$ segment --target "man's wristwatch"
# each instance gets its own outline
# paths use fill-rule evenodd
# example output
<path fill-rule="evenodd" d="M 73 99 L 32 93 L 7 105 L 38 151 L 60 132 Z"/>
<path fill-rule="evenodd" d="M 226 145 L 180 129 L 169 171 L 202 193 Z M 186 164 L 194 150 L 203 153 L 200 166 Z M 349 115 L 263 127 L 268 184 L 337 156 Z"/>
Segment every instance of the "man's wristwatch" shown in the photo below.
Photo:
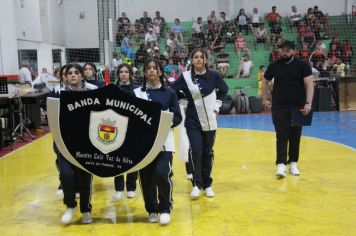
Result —
<path fill-rule="evenodd" d="M 305 104 L 310 106 L 311 108 L 312 104 L 313 103 L 308 102 L 305 103 Z"/>

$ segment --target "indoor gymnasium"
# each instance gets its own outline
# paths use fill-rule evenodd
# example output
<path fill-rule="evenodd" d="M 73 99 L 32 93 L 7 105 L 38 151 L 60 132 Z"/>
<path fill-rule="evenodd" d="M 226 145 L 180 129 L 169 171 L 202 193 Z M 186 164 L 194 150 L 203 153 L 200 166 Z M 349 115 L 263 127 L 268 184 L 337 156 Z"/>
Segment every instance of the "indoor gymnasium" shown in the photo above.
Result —
<path fill-rule="evenodd" d="M 1 0 L 0 8 L 0 235 L 190 235 L 194 236 L 219 235 L 356 235 L 356 55 L 356 0 L 335 1 L 331 0 L 268 1 L 260 0 L 180 0 Z M 170 99 L 169 113 L 163 111 L 169 95 Z M 129 74 L 129 82 L 124 81 L 124 73 Z M 125 84 L 131 86 L 128 93 L 124 89 Z"/>

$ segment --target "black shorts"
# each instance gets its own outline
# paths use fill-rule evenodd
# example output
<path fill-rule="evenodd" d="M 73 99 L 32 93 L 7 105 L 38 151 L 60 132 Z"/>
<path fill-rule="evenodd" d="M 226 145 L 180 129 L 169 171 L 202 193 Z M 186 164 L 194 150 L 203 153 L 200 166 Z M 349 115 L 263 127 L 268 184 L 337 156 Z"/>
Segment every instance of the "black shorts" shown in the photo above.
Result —
<path fill-rule="evenodd" d="M 252 27 L 254 28 L 258 28 L 260 23 L 252 23 Z"/>
<path fill-rule="evenodd" d="M 258 43 L 265 43 L 266 41 L 266 39 L 264 38 L 257 38 L 256 41 Z"/>

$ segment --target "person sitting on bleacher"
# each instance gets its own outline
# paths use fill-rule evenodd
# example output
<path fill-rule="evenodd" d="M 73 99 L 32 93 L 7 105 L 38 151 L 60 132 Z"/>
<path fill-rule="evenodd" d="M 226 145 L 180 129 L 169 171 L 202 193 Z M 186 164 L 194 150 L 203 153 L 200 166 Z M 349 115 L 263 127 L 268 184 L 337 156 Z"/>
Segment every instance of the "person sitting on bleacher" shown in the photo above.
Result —
<path fill-rule="evenodd" d="M 230 22 L 228 25 L 227 30 L 225 36 L 225 42 L 228 43 L 233 43 L 236 37 L 236 28 L 234 23 Z"/>
<path fill-rule="evenodd" d="M 276 6 L 272 6 L 272 12 L 268 13 L 265 17 L 268 21 L 270 26 L 272 27 L 275 24 L 279 23 L 279 22 L 282 18 L 280 14 L 276 12 L 277 7 Z"/>
<path fill-rule="evenodd" d="M 129 18 L 127 16 L 125 12 L 122 12 L 121 17 L 119 17 L 117 21 L 118 23 L 118 27 L 124 30 L 125 32 L 128 31 L 129 26 L 130 28 L 130 23 L 131 23 Z"/>
<path fill-rule="evenodd" d="M 251 15 L 250 22 L 250 27 L 252 32 L 254 32 L 259 26 L 261 22 L 261 18 L 259 12 L 258 13 L 258 8 L 254 7 L 253 10 L 252 17 Z"/>
<path fill-rule="evenodd" d="M 146 45 L 150 45 L 153 42 L 157 42 L 157 39 L 156 34 L 152 28 L 149 28 L 149 29 L 145 36 L 145 40 L 144 40 Z"/>
<path fill-rule="evenodd" d="M 134 64 L 135 66 L 142 65 L 146 62 L 145 61 L 149 56 L 147 52 L 147 49 L 144 42 L 143 41 L 140 45 L 139 49 L 136 51 L 135 55 Z"/>
<path fill-rule="evenodd" d="M 326 59 L 326 55 L 324 51 L 325 47 L 325 44 L 323 44 L 322 40 L 319 40 L 316 45 L 316 50 L 311 53 L 309 61 L 313 62 L 315 65 L 319 62 L 321 62 L 325 60 Z"/>
<path fill-rule="evenodd" d="M 337 57 L 336 60 L 335 64 L 333 66 L 332 73 L 335 77 L 339 78 L 340 77 L 344 77 L 345 75 L 345 65 L 340 57 Z"/>
<path fill-rule="evenodd" d="M 202 17 L 198 17 L 196 22 L 193 23 L 192 28 L 192 38 L 194 38 L 200 41 L 202 41 L 202 44 L 205 45 L 205 39 L 203 31 L 203 26 Z"/>
<path fill-rule="evenodd" d="M 225 12 L 221 11 L 223 12 L 220 12 L 220 17 L 218 21 L 218 28 L 221 32 L 222 35 L 226 35 L 225 34 L 227 30 L 229 21 L 227 17 Z"/>
<path fill-rule="evenodd" d="M 341 53 L 338 49 L 336 44 L 332 44 L 331 46 L 331 50 L 328 53 L 328 58 L 329 66 L 331 66 L 335 64 L 337 58 L 341 58 Z"/>
<path fill-rule="evenodd" d="M 292 7 L 292 11 L 290 16 L 289 18 L 290 22 L 290 26 L 293 27 L 298 27 L 302 19 L 302 14 L 297 11 L 297 8 L 294 4 Z"/>
<path fill-rule="evenodd" d="M 308 8 L 307 12 L 304 18 L 305 22 L 306 22 L 307 26 L 312 27 L 314 27 L 315 23 L 315 22 L 317 19 L 314 13 L 312 8 Z"/>
<path fill-rule="evenodd" d="M 166 28 L 166 22 L 164 17 L 160 16 L 160 11 L 156 11 L 155 14 L 155 18 L 153 19 L 153 23 L 156 25 L 158 25 L 160 34 L 158 34 L 162 37 L 163 37 L 165 28 Z"/>
<path fill-rule="evenodd" d="M 310 26 L 308 26 L 306 27 L 306 31 L 305 33 L 301 35 L 301 42 L 302 44 L 306 43 L 310 49 L 313 49 L 315 45 L 316 41 L 315 33 L 312 31 Z"/>
<path fill-rule="evenodd" d="M 248 33 L 249 27 L 249 19 L 245 13 L 245 11 L 242 7 L 242 9 L 240 9 L 239 13 L 235 19 L 235 23 L 238 28 L 240 33 L 243 31 L 241 30 L 245 30 L 245 32 L 246 36 Z"/>
<path fill-rule="evenodd" d="M 279 23 L 276 23 L 272 25 L 270 31 L 271 29 L 271 43 L 274 45 L 277 41 L 278 39 L 283 37 L 282 33 L 282 29 Z"/>
<path fill-rule="evenodd" d="M 253 68 L 253 64 L 251 60 L 250 59 L 248 54 L 244 54 L 244 56 L 243 56 L 238 69 L 237 78 L 246 78 L 250 77 L 251 72 Z"/>
<path fill-rule="evenodd" d="M 229 69 L 229 54 L 225 52 L 224 53 L 224 48 L 222 48 L 221 47 L 220 52 L 216 57 L 217 67 L 222 77 L 222 78 L 226 77 L 228 69 Z"/>
<path fill-rule="evenodd" d="M 269 57 L 269 62 L 272 62 L 280 59 L 281 55 L 280 48 L 278 46 L 274 46 L 272 51 Z"/>
<path fill-rule="evenodd" d="M 174 33 L 175 37 L 176 40 L 180 39 L 180 43 L 184 44 L 183 37 L 183 28 L 179 19 L 177 17 L 174 21 L 174 24 L 172 26 L 172 32 Z"/>
<path fill-rule="evenodd" d="M 353 50 L 351 45 L 349 41 L 350 40 L 345 39 L 343 44 L 342 47 L 342 53 L 341 51 L 343 61 L 346 63 L 351 64 L 351 59 L 353 54 Z"/>
<path fill-rule="evenodd" d="M 235 40 L 235 43 L 234 41 L 236 52 L 239 60 L 241 58 L 240 54 L 242 53 L 240 52 L 248 52 L 246 53 L 250 54 L 250 50 L 247 47 L 247 42 L 245 38 L 242 34 L 243 33 L 239 33 Z"/>
<path fill-rule="evenodd" d="M 207 21 L 211 20 L 215 25 L 219 23 L 218 22 L 217 18 L 215 14 L 215 11 L 211 11 L 210 15 L 207 16 Z"/>
<path fill-rule="evenodd" d="M 302 46 L 302 48 L 299 53 L 299 58 L 304 61 L 307 62 L 309 61 L 310 55 L 310 51 L 308 45 L 305 43 L 303 43 Z"/>
<path fill-rule="evenodd" d="M 148 14 L 147 11 L 144 11 L 143 14 L 143 18 L 142 16 L 139 20 L 139 22 L 142 24 L 146 31 L 148 30 L 148 24 L 151 24 L 152 22 L 152 20 L 149 16 L 148 18 Z"/>
<path fill-rule="evenodd" d="M 255 30 L 254 45 L 256 52 L 257 50 L 257 43 L 263 43 L 265 45 L 265 49 L 268 50 L 269 47 L 268 46 L 269 41 L 268 38 L 268 34 L 265 28 L 263 23 L 260 23 L 259 27 Z"/>
<path fill-rule="evenodd" d="M 210 47 L 211 47 L 213 51 L 219 51 L 226 46 L 225 45 L 225 44 L 222 38 L 219 30 L 218 30 L 215 32 L 214 39 L 212 42 Z"/>

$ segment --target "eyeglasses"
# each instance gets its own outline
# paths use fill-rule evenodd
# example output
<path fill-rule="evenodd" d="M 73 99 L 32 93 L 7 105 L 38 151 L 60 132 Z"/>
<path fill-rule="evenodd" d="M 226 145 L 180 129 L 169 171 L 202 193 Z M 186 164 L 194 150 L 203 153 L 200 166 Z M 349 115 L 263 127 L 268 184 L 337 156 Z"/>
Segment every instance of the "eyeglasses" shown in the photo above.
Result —
<path fill-rule="evenodd" d="M 68 75 L 70 75 L 74 74 L 78 75 L 81 73 L 77 70 L 75 71 L 68 71 Z"/>

